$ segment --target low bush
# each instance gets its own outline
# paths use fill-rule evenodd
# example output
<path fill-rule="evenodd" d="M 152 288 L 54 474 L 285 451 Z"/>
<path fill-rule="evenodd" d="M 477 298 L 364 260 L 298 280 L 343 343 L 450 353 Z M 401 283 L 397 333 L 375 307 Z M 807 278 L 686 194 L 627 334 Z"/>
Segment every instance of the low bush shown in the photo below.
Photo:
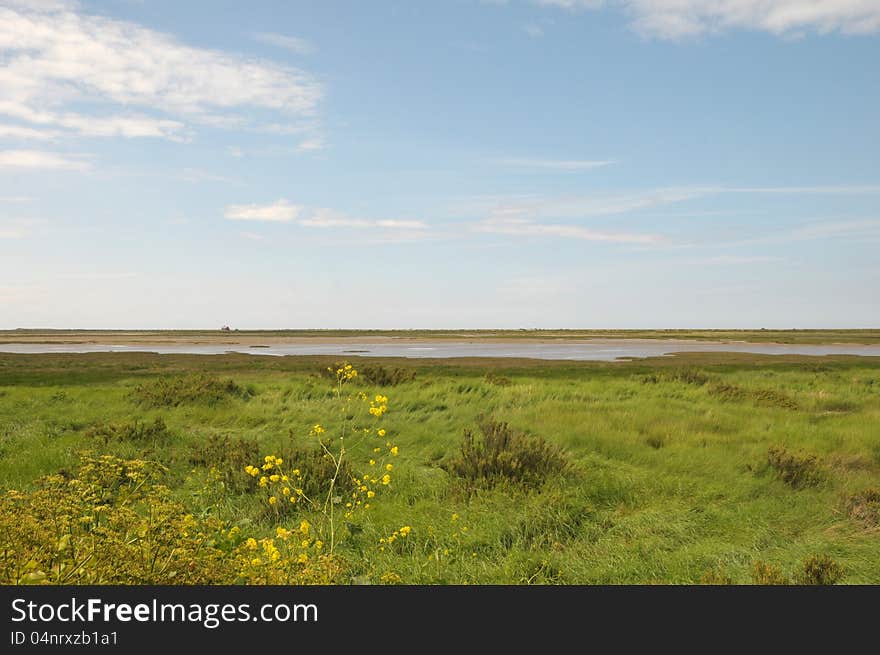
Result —
<path fill-rule="evenodd" d="M 256 484 L 252 477 L 245 473 L 244 468 L 258 457 L 259 451 L 259 444 L 255 440 L 243 437 L 233 438 L 227 435 L 209 435 L 205 441 L 192 446 L 189 457 L 190 463 L 212 469 L 229 491 L 242 492 L 255 489 Z"/>
<path fill-rule="evenodd" d="M 137 403 L 147 407 L 173 407 L 190 403 L 201 403 L 213 405 L 231 398 L 249 399 L 253 394 L 253 390 L 239 385 L 230 378 L 222 379 L 202 374 L 195 374 L 181 377 L 161 378 L 136 386 L 130 394 L 130 398 Z"/>
<path fill-rule="evenodd" d="M 853 519 L 871 528 L 880 526 L 880 488 L 872 487 L 853 494 L 847 500 L 847 511 L 849 516 Z"/>
<path fill-rule="evenodd" d="M 374 386 L 385 387 L 393 386 L 414 380 L 416 376 L 416 372 L 410 369 L 395 367 L 389 367 L 378 365 L 370 365 L 359 368 L 359 374 L 366 383 Z"/>
<path fill-rule="evenodd" d="M 173 436 L 162 418 L 157 418 L 151 423 L 136 420 L 123 423 L 103 423 L 92 426 L 85 432 L 85 436 L 91 439 L 100 440 L 105 445 L 114 442 L 126 442 L 144 445 L 165 444 L 173 440 Z"/>
<path fill-rule="evenodd" d="M 532 436 L 512 430 L 508 424 L 490 419 L 483 419 L 479 422 L 480 436 L 476 436 L 469 428 L 465 430 L 458 456 L 445 464 L 444 468 L 471 487 L 491 487 L 500 482 L 511 482 L 533 487 L 541 485 L 548 476 L 563 472 L 568 466 L 567 457 L 561 449 L 538 436 Z"/>
<path fill-rule="evenodd" d="M 833 585 L 839 583 L 844 576 L 844 572 L 841 566 L 834 561 L 831 557 L 825 554 L 818 554 L 807 557 L 803 562 L 800 569 L 795 576 L 795 583 L 801 585 Z"/>
<path fill-rule="evenodd" d="M 772 565 L 759 560 L 753 563 L 751 574 L 753 584 L 758 585 L 786 585 L 790 584 L 788 579 L 780 569 Z"/>
<path fill-rule="evenodd" d="M 771 446 L 768 452 L 768 463 L 782 481 L 794 489 L 799 489 L 818 485 L 824 480 L 824 473 L 815 455 L 798 455 L 788 452 L 784 446 Z"/>

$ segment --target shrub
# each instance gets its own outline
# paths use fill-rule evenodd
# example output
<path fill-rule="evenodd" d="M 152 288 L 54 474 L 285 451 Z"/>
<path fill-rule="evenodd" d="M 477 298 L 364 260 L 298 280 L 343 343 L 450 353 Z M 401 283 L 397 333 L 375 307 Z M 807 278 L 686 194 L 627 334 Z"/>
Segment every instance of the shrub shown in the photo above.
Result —
<path fill-rule="evenodd" d="M 780 569 L 762 561 L 758 560 L 753 563 L 751 575 L 753 584 L 758 585 L 785 585 L 789 584 L 788 579 Z"/>
<path fill-rule="evenodd" d="M 708 390 L 709 394 L 717 397 L 724 401 L 728 402 L 744 400 L 748 395 L 746 390 L 739 386 L 725 383 L 718 383 L 710 386 Z"/>
<path fill-rule="evenodd" d="M 372 365 L 370 366 L 365 366 L 359 369 L 359 374 L 368 384 L 383 387 L 395 386 L 399 384 L 414 380 L 416 376 L 416 372 L 410 369 L 395 367 L 387 367 L 379 365 Z"/>
<path fill-rule="evenodd" d="M 732 585 L 733 582 L 730 576 L 725 572 L 723 568 L 718 568 L 716 569 L 709 569 L 705 571 L 701 577 L 700 582 L 701 585 Z"/>
<path fill-rule="evenodd" d="M 502 376 L 492 372 L 486 373 L 485 379 L 487 383 L 492 384 L 496 386 L 508 386 L 512 384 L 511 380 L 508 377 Z"/>
<path fill-rule="evenodd" d="M 654 449 L 662 449 L 665 445 L 665 437 L 656 435 L 652 435 L 646 438 L 645 443 Z"/>
<path fill-rule="evenodd" d="M 145 407 L 174 407 L 184 404 L 200 402 L 211 406 L 230 398 L 249 399 L 253 394 L 253 390 L 244 388 L 230 379 L 221 379 L 202 374 L 196 374 L 180 377 L 162 378 L 136 386 L 130 394 L 131 399 Z"/>
<path fill-rule="evenodd" d="M 85 432 L 85 437 L 101 440 L 105 445 L 112 442 L 126 442 L 140 444 L 164 444 L 172 440 L 173 436 L 162 418 L 156 418 L 152 423 L 142 422 L 136 420 L 125 423 L 106 423 L 94 425 Z"/>
<path fill-rule="evenodd" d="M 708 383 L 710 380 L 709 376 L 704 372 L 692 369 L 684 369 L 673 372 L 667 376 L 669 380 L 696 386 L 702 386 Z"/>
<path fill-rule="evenodd" d="M 795 489 L 799 489 L 812 486 L 816 486 L 822 482 L 824 475 L 815 455 L 798 456 L 789 452 L 782 446 L 771 446 L 768 452 L 768 463 L 775 471 L 778 477 L 785 483 Z"/>
<path fill-rule="evenodd" d="M 518 483 L 528 486 L 538 486 L 543 483 L 547 476 L 564 471 L 569 464 L 563 451 L 540 437 L 515 432 L 505 423 L 483 418 L 478 424 L 482 435 L 477 438 L 471 430 L 466 428 L 458 456 L 445 465 L 446 470 L 475 487 L 490 487 L 502 481 Z"/>
<path fill-rule="evenodd" d="M 835 562 L 831 557 L 825 554 L 817 554 L 807 557 L 803 562 L 801 568 L 796 575 L 796 583 L 802 585 L 834 585 L 841 581 L 844 576 L 843 568 Z"/>
<path fill-rule="evenodd" d="M 853 519 L 864 524 L 869 527 L 877 527 L 880 523 L 880 488 L 872 487 L 853 494 L 848 498 L 847 505 L 848 515 Z"/>
<path fill-rule="evenodd" d="M 232 438 L 227 435 L 220 436 L 215 434 L 208 437 L 205 441 L 193 446 L 190 453 L 189 460 L 192 464 L 210 468 L 215 471 L 227 489 L 236 492 L 242 492 L 256 487 L 255 480 L 244 472 L 244 467 L 257 458 L 259 451 L 259 445 L 255 440 L 242 437 Z"/>
<path fill-rule="evenodd" d="M 5 584 L 215 584 L 234 579 L 233 570 L 226 565 L 221 551 L 213 545 L 222 527 L 218 521 L 196 519 L 171 498 L 168 489 L 155 483 L 164 470 L 157 465 L 141 460 L 124 460 L 110 456 L 95 457 L 83 455 L 77 473 L 71 477 L 56 475 L 43 479 L 36 490 L 28 492 L 9 491 L 0 498 L 0 581 Z"/>

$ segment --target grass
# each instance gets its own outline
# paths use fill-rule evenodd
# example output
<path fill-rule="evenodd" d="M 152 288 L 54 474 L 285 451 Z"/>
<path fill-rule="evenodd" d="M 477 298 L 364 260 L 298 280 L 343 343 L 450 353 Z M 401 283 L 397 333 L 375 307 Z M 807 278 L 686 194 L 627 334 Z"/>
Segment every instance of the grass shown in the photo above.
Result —
<path fill-rule="evenodd" d="M 373 380 L 389 384 L 380 390 L 359 379 L 353 389 L 388 395 L 389 410 L 381 422 L 400 449 L 389 493 L 345 537 L 339 550 L 347 564 L 342 582 L 465 583 L 750 583 L 803 578 L 880 584 L 880 536 L 876 511 L 880 476 L 880 363 L 870 358 L 763 357 L 739 354 L 698 354 L 622 363 L 540 362 L 525 360 L 349 360 L 359 368 L 373 367 Z M 170 492 L 197 516 L 212 514 L 269 535 L 274 527 L 240 475 L 222 498 L 205 492 L 211 464 L 230 473 L 255 453 L 294 453 L 317 445 L 307 436 L 313 424 L 332 421 L 339 409 L 323 371 L 334 357 L 163 356 L 140 353 L 97 354 L 0 355 L 0 488 L 28 490 L 40 476 L 75 468 L 80 450 L 153 459 L 167 467 Z M 567 465 L 561 473 L 548 472 L 542 485 L 494 485 L 464 490 L 446 465 L 460 454 L 465 432 L 477 433 L 484 415 L 508 424 L 515 434 L 537 435 L 565 453 Z M 163 399 L 176 388 L 185 391 L 208 389 L 205 399 L 193 392 L 187 402 L 140 402 L 137 388 Z M 380 551 L 380 539 L 406 524 L 412 533 Z M 369 456 L 353 446 L 352 461 Z"/>

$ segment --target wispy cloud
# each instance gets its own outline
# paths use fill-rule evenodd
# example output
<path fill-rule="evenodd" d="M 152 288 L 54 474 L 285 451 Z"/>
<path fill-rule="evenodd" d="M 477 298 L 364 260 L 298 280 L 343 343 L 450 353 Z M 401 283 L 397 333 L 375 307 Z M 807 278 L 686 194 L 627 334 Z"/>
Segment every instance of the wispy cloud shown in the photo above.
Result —
<path fill-rule="evenodd" d="M 313 54 L 316 50 L 311 43 L 305 39 L 298 37 L 268 32 L 254 33 L 253 38 L 258 41 L 265 44 L 284 49 L 297 54 L 306 55 Z"/>
<path fill-rule="evenodd" d="M 783 261 L 783 258 L 775 256 L 741 255 L 720 255 L 702 260 L 701 263 L 707 264 L 730 265 L 743 265 L 778 262 Z"/>
<path fill-rule="evenodd" d="M 273 203 L 265 205 L 254 204 L 232 205 L 225 207 L 224 218 L 232 220 L 278 222 L 287 222 L 294 221 L 301 214 L 302 206 L 292 205 L 285 199 L 280 199 Z"/>
<path fill-rule="evenodd" d="M 544 29 L 539 25 L 535 23 L 528 23 L 522 27 L 524 33 L 531 38 L 536 39 L 544 37 Z"/>
<path fill-rule="evenodd" d="M 229 184 L 234 183 L 234 180 L 224 176 L 211 173 L 200 169 L 188 168 L 184 168 L 178 176 L 180 180 L 192 183 L 220 183 Z"/>
<path fill-rule="evenodd" d="M 0 239 L 21 239 L 32 235 L 36 229 L 46 221 L 30 218 L 13 218 L 11 219 L 0 219 Z"/>
<path fill-rule="evenodd" d="M 379 228 L 399 230 L 426 230 L 429 226 L 422 221 L 412 220 L 388 219 L 367 219 L 350 216 L 342 212 L 327 208 L 317 208 L 311 212 L 309 216 L 301 220 L 300 224 L 307 227 L 325 228 L 346 227 L 363 229 L 372 228 Z"/>
<path fill-rule="evenodd" d="M 643 233 L 608 232 L 589 229 L 577 225 L 536 223 L 528 220 L 503 220 L 495 219 L 482 221 L 471 225 L 471 229 L 476 232 L 530 237 L 541 236 L 551 236 L 591 241 L 630 244 L 652 244 L 664 240 L 660 235 Z"/>
<path fill-rule="evenodd" d="M 56 139 L 59 135 L 59 131 L 38 129 L 17 125 L 11 125 L 5 124 L 0 126 L 0 138 L 26 140 L 38 140 L 43 141 Z"/>
<path fill-rule="evenodd" d="M 243 238 L 254 241 L 259 241 L 264 240 L 264 236 L 260 234 L 252 232 L 240 232 L 239 235 Z"/>
<path fill-rule="evenodd" d="M 495 160 L 500 165 L 513 167 L 559 171 L 578 171 L 589 170 L 606 166 L 616 163 L 614 160 L 578 160 L 508 157 Z"/>
<path fill-rule="evenodd" d="M 238 220 L 295 223 L 301 227 L 324 230 L 336 230 L 340 229 L 373 231 L 371 238 L 386 240 L 421 238 L 427 236 L 431 227 L 423 221 L 408 219 L 368 218 L 354 216 L 332 208 L 320 207 L 311 208 L 298 205 L 292 205 L 283 199 L 269 205 L 231 205 L 226 208 L 224 214 L 227 219 Z M 241 232 L 242 237 L 252 239 L 261 239 L 263 235 L 253 232 Z"/>
<path fill-rule="evenodd" d="M 795 238 L 805 239 L 847 237 L 863 235 L 873 235 L 880 236 L 880 219 L 864 219 L 862 220 L 838 221 L 829 221 L 816 223 L 799 228 L 792 233 Z"/>
<path fill-rule="evenodd" d="M 880 4 L 874 0 L 606 0 L 535 0 L 537 4 L 571 10 L 611 7 L 620 8 L 630 16 L 634 29 L 646 36 L 665 39 L 679 39 L 717 33 L 732 29 L 747 29 L 767 32 L 778 35 L 795 36 L 808 32 L 823 34 L 834 32 L 849 34 L 870 34 L 880 32 Z"/>
<path fill-rule="evenodd" d="M 80 159 L 75 159 L 63 154 L 48 151 L 28 150 L 7 150 L 0 152 L 0 168 L 30 169 L 83 171 L 89 169 L 89 163 Z"/>
<path fill-rule="evenodd" d="M 127 22 L 82 13 L 74 4 L 51 2 L 7 2 L 0 9 L 0 55 L 5 63 L 0 71 L 0 86 L 3 90 L 0 113 L 35 126 L 50 127 L 72 134 L 99 136 L 189 138 L 190 123 L 218 126 L 247 126 L 253 109 L 274 113 L 281 122 L 294 123 L 303 119 L 312 119 L 323 93 L 321 85 L 308 73 L 289 66 L 186 45 L 170 35 Z M 76 110 L 86 102 L 95 108 L 87 115 Z"/>

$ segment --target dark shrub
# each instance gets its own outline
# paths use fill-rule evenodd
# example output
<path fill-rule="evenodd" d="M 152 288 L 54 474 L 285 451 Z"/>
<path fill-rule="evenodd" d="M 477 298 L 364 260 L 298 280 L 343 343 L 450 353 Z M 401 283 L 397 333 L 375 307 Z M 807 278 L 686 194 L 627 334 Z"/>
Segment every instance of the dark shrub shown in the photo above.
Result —
<path fill-rule="evenodd" d="M 490 487 L 500 482 L 506 481 L 534 487 L 542 484 L 548 476 L 562 472 L 568 467 L 567 459 L 563 451 L 540 437 L 514 432 L 507 423 L 483 418 L 479 424 L 481 436 L 475 436 L 471 430 L 466 428 L 458 456 L 445 465 L 446 470 L 475 487 Z"/>
<path fill-rule="evenodd" d="M 848 513 L 851 518 L 864 524 L 869 527 L 877 527 L 880 523 L 880 488 L 872 487 L 856 493 L 850 496 L 847 502 L 847 507 Z"/>
<path fill-rule="evenodd" d="M 789 581 L 782 571 L 776 567 L 759 560 L 754 562 L 752 568 L 752 583 L 756 585 L 788 585 Z"/>
<path fill-rule="evenodd" d="M 801 568 L 796 575 L 796 583 L 800 585 L 834 585 L 841 581 L 844 576 L 843 568 L 835 562 L 831 557 L 825 554 L 818 554 L 807 557 L 803 562 Z"/>
<path fill-rule="evenodd" d="M 172 440 L 173 436 L 162 418 L 157 418 L 151 423 L 143 422 L 136 420 L 124 423 L 107 423 L 94 425 L 85 432 L 86 437 L 100 440 L 105 444 L 113 442 L 127 442 L 145 445 L 156 444 L 165 444 Z"/>
<path fill-rule="evenodd" d="M 512 384 L 511 380 L 505 376 L 498 375 L 492 372 L 486 373 L 485 379 L 487 383 L 497 386 L 508 386 Z"/>
<path fill-rule="evenodd" d="M 227 435 L 215 435 L 210 436 L 203 442 L 193 446 L 190 453 L 189 460 L 191 464 L 215 469 L 229 490 L 240 492 L 256 488 L 256 481 L 244 471 L 245 467 L 259 459 L 259 445 L 255 440 L 241 437 L 232 438 Z"/>
<path fill-rule="evenodd" d="M 732 585 L 733 582 L 729 575 L 725 572 L 723 568 L 718 568 L 716 569 L 709 569 L 705 571 L 701 577 L 700 582 L 701 585 Z"/>
<path fill-rule="evenodd" d="M 824 477 L 822 469 L 815 455 L 798 456 L 789 452 L 782 446 L 771 446 L 768 452 L 768 462 L 781 480 L 793 488 L 798 489 L 815 486 L 821 483 Z"/>
<path fill-rule="evenodd" d="M 253 391 L 240 386 L 231 379 L 221 379 L 202 374 L 196 374 L 181 377 L 161 378 L 136 386 L 130 394 L 130 398 L 139 404 L 149 407 L 174 407 L 184 404 L 198 402 L 213 405 L 229 398 L 247 399 L 253 395 Z"/>
<path fill-rule="evenodd" d="M 367 384 L 383 387 L 393 386 L 414 380 L 416 376 L 416 372 L 411 369 L 386 367 L 378 365 L 370 365 L 359 368 L 359 374 Z"/>

